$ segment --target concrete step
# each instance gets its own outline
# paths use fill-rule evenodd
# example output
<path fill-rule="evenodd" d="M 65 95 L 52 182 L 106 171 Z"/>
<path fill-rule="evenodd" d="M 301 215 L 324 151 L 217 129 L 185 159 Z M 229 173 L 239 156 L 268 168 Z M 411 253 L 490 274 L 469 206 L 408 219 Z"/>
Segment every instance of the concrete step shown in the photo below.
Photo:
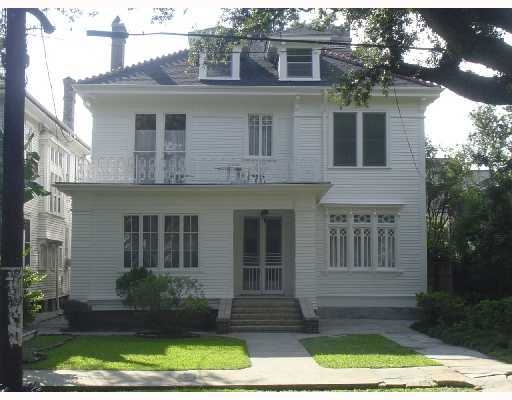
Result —
<path fill-rule="evenodd" d="M 231 307 L 231 314 L 239 313 L 256 314 L 287 314 L 300 313 L 300 309 L 296 307 L 278 307 L 274 308 L 256 307 Z"/>
<path fill-rule="evenodd" d="M 231 320 L 248 319 L 261 319 L 284 320 L 288 320 L 292 319 L 297 320 L 302 320 L 302 316 L 299 312 L 289 313 L 245 313 L 247 312 L 241 313 L 231 313 Z"/>
<path fill-rule="evenodd" d="M 302 324 L 299 326 L 244 326 L 232 325 L 231 330 L 237 332 L 302 332 L 303 328 Z"/>
<path fill-rule="evenodd" d="M 232 320 L 232 325 L 239 326 L 272 326 L 276 325 L 285 327 L 286 326 L 298 326 L 298 325 L 302 326 L 303 323 L 302 320 L 284 320 L 260 319 L 249 319 L 247 320 Z"/>

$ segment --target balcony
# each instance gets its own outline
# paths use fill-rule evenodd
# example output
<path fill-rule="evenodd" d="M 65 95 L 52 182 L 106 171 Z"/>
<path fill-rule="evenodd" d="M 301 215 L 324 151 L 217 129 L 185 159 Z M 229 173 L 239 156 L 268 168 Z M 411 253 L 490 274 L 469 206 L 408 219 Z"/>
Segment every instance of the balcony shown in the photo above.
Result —
<path fill-rule="evenodd" d="M 301 160 L 300 169 L 296 168 L 289 159 L 269 158 L 227 158 L 217 157 L 185 158 L 185 154 L 180 152 L 167 152 L 161 157 L 156 157 L 154 152 L 137 152 L 132 158 L 101 157 L 93 160 L 89 166 L 82 182 L 93 183 L 125 183 L 148 184 L 253 184 L 295 182 L 320 182 L 320 163 L 309 162 Z"/>

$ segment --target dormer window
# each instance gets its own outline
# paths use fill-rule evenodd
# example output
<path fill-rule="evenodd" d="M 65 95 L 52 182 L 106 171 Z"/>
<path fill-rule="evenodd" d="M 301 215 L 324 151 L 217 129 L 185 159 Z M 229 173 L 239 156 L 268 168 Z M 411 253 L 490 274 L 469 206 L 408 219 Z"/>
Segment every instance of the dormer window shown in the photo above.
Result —
<path fill-rule="evenodd" d="M 279 80 L 284 81 L 302 81 L 309 80 L 316 81 L 321 79 L 320 72 L 320 49 L 301 47 L 296 47 L 283 45 L 278 48 L 279 60 L 278 66 L 279 76 Z"/>
<path fill-rule="evenodd" d="M 206 74 L 207 78 L 232 78 L 232 56 L 230 55 L 226 61 L 205 61 L 206 67 Z"/>
<path fill-rule="evenodd" d="M 240 80 L 240 49 L 234 48 L 232 53 L 227 56 L 225 60 L 209 60 L 205 54 L 200 54 L 199 65 L 199 78 L 205 80 Z"/>
<path fill-rule="evenodd" d="M 313 72 L 313 56 L 311 48 L 288 48 L 287 51 L 287 73 L 288 77 L 295 78 L 307 78 L 311 79 Z"/>

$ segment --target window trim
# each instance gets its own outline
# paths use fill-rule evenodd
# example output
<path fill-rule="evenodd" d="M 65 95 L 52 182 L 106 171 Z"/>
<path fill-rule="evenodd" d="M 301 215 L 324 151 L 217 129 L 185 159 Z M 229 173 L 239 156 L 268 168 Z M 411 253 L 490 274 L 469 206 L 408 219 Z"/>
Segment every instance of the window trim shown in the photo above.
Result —
<path fill-rule="evenodd" d="M 142 268 L 143 264 L 143 216 L 157 216 L 158 222 L 158 250 L 157 263 L 156 267 L 147 268 L 149 270 L 155 272 L 175 273 L 179 275 L 202 273 L 201 254 L 201 246 L 202 236 L 200 224 L 201 224 L 201 217 L 200 213 L 196 211 L 190 212 L 170 212 L 162 213 L 158 212 L 126 213 L 121 215 L 120 222 L 120 231 L 119 235 L 120 239 L 119 250 L 120 258 L 120 272 L 124 273 L 135 267 L 124 267 L 124 218 L 135 216 L 139 217 L 139 262 L 137 268 Z M 173 268 L 164 266 L 165 247 L 164 249 L 165 232 L 164 225 L 166 216 L 179 216 L 180 241 L 179 245 L 180 263 L 179 267 Z M 184 216 L 197 216 L 198 226 L 198 256 L 198 267 L 184 267 L 184 253 L 183 249 L 184 241 Z"/>
<path fill-rule="evenodd" d="M 400 206 L 392 205 L 394 206 L 383 206 L 375 208 L 370 206 L 346 207 L 326 207 L 324 220 L 325 224 L 324 230 L 325 234 L 324 264 L 326 272 L 346 272 L 350 273 L 365 272 L 403 273 L 400 262 L 400 218 L 401 220 Z M 371 220 L 370 224 L 371 230 L 371 266 L 367 267 L 358 267 L 354 266 L 354 250 L 353 227 L 354 229 L 353 216 L 356 214 L 367 214 L 371 215 Z M 395 221 L 394 225 L 395 233 L 395 246 L 394 244 L 395 263 L 395 267 L 378 267 L 378 250 L 377 246 L 378 240 L 377 230 L 379 226 L 378 221 L 378 216 L 383 214 L 395 215 Z M 345 226 L 347 229 L 347 266 L 340 266 L 332 267 L 330 263 L 330 230 L 331 226 Z M 330 214 L 343 214 L 347 216 L 347 223 L 330 223 Z M 389 227 L 388 223 L 383 225 Z M 368 224 L 359 224 L 363 226 Z"/>
<path fill-rule="evenodd" d="M 253 112 L 247 113 L 246 120 L 246 133 L 245 138 L 246 142 L 245 149 L 245 159 L 261 159 L 270 160 L 275 158 L 276 148 L 275 117 L 274 113 L 270 112 L 257 112 Z M 263 116 L 270 116 L 272 121 L 271 130 L 271 155 L 261 155 L 262 145 L 262 128 L 263 126 L 261 122 Z M 252 115 L 257 115 L 259 118 L 259 128 L 258 155 L 250 155 L 250 140 L 249 117 Z"/>
<path fill-rule="evenodd" d="M 380 108 L 365 110 L 361 110 L 350 108 L 345 108 L 342 110 L 334 110 L 329 112 L 327 147 L 328 159 L 327 170 L 342 170 L 347 169 L 351 170 L 355 169 L 366 170 L 389 170 L 392 168 L 391 155 L 391 146 L 390 111 Z M 385 154 L 386 164 L 382 166 L 367 166 L 363 165 L 363 113 L 380 113 L 385 115 L 385 122 L 386 136 L 385 140 L 386 148 Z M 334 148 L 333 144 L 334 136 L 334 113 L 343 113 L 356 114 L 356 165 L 352 166 L 340 166 L 334 165 Z"/>

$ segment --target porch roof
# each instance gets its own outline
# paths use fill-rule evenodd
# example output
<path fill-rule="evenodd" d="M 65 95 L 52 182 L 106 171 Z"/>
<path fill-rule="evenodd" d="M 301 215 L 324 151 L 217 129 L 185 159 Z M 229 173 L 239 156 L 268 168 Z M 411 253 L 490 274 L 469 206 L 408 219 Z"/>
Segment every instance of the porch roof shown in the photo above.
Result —
<path fill-rule="evenodd" d="M 274 183 L 244 184 L 141 184 L 119 183 L 79 183 L 62 182 L 54 184 L 58 189 L 66 194 L 71 195 L 78 193 L 89 192 L 132 192 L 136 191 L 161 192 L 207 192 L 211 193 L 234 192 L 251 192 L 256 193 L 260 192 L 287 193 L 307 192 L 315 194 L 320 198 L 331 188 L 332 184 L 329 182 L 296 182 Z"/>

